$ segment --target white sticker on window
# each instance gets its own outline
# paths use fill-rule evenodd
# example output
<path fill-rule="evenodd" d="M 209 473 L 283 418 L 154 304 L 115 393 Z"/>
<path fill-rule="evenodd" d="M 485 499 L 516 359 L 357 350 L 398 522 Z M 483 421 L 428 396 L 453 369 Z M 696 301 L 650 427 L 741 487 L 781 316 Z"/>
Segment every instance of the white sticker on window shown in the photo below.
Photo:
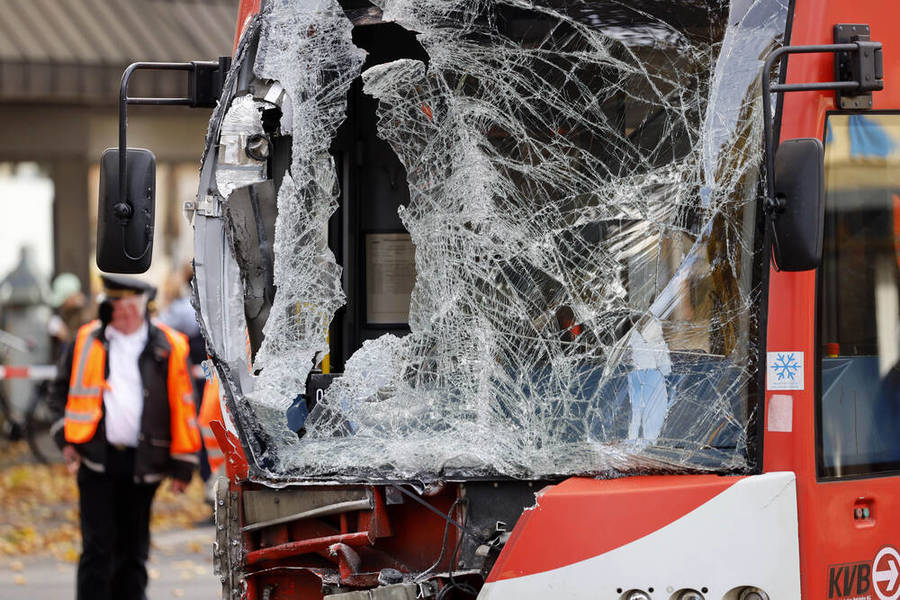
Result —
<path fill-rule="evenodd" d="M 771 432 L 792 432 L 792 407 L 793 401 L 792 396 L 784 394 L 774 394 L 769 399 L 767 409 L 767 430 Z"/>
<path fill-rule="evenodd" d="M 766 376 L 767 390 L 804 390 L 804 352 L 790 351 L 788 352 L 767 352 L 767 371 Z"/>

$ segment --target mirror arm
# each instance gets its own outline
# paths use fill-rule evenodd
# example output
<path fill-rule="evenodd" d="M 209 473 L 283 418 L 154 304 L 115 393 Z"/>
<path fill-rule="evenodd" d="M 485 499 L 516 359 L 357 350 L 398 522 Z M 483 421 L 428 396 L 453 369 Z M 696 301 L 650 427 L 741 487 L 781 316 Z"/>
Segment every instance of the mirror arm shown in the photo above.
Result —
<path fill-rule="evenodd" d="M 127 184 L 127 105 L 179 105 L 193 107 L 214 107 L 220 94 L 225 75 L 231 64 L 231 57 L 222 57 L 215 61 L 169 62 L 137 62 L 128 66 L 123 73 L 120 86 L 119 99 L 119 197 L 120 201 L 116 208 L 116 216 L 125 224 L 130 218 L 133 210 L 126 196 Z M 184 71 L 189 73 L 189 95 L 185 97 L 166 98 L 148 97 L 129 97 L 127 93 L 129 81 L 136 70 L 153 70 Z"/>
<path fill-rule="evenodd" d="M 133 215 L 134 209 L 127 195 L 127 108 L 128 104 L 141 105 L 178 105 L 194 107 L 213 107 L 221 92 L 226 72 L 230 67 L 231 57 L 222 57 L 217 61 L 167 62 L 137 62 L 128 66 L 123 73 L 119 90 L 118 173 L 119 200 L 114 207 L 114 214 L 123 231 L 123 249 L 124 245 L 125 229 Z M 129 97 L 127 92 L 131 77 L 138 70 L 184 71 L 189 73 L 189 95 L 185 97 L 168 98 L 144 97 Z M 134 258 L 125 250 L 126 257 L 130 260 L 140 260 L 151 249 L 149 243 L 140 256 Z"/>
<path fill-rule="evenodd" d="M 782 94 L 786 92 L 833 90 L 852 96 L 858 94 L 870 94 L 874 90 L 883 89 L 883 70 L 881 66 L 882 43 L 869 41 L 867 34 L 863 40 L 855 39 L 847 43 L 800 46 L 787 46 L 775 49 L 765 59 L 762 75 L 762 90 L 764 130 L 764 154 L 766 185 L 766 195 L 763 208 L 770 224 L 786 209 L 786 197 L 775 195 L 774 138 L 771 105 L 771 92 Z M 860 73 L 865 72 L 869 74 L 864 83 L 861 73 L 856 80 L 786 84 L 777 83 L 773 85 L 770 80 L 773 66 L 792 54 L 809 54 L 811 53 L 840 53 L 855 60 Z M 835 30 L 836 37 L 844 35 L 844 28 L 849 27 L 856 32 L 857 26 L 836 25 Z M 776 230 L 772 227 L 774 246 L 778 249 L 779 245 Z M 839 76 L 844 78 L 845 70 L 838 70 Z M 776 271 L 781 269 L 772 261 Z M 869 27 L 865 27 L 866 34 Z"/>
<path fill-rule="evenodd" d="M 863 92 L 883 88 L 883 80 L 878 79 L 876 84 L 864 84 L 858 81 L 839 81 L 789 84 L 771 84 L 770 77 L 773 65 L 792 54 L 827 53 L 847 52 L 858 55 L 862 48 L 874 48 L 880 53 L 881 43 L 856 41 L 850 43 L 802 46 L 787 46 L 776 49 L 769 54 L 765 61 L 762 74 L 762 82 L 765 164 L 767 191 L 767 207 L 774 202 L 774 141 L 771 105 L 771 92 L 782 94 L 786 92 L 831 90 L 848 92 Z"/>
<path fill-rule="evenodd" d="M 119 156 L 118 182 L 119 188 L 119 201 L 115 207 L 115 215 L 123 227 L 127 224 L 133 213 L 133 208 L 127 197 L 127 104 L 179 105 L 191 105 L 191 98 L 132 98 L 127 95 L 128 84 L 134 72 L 141 69 L 154 70 L 174 70 L 189 71 L 193 69 L 193 63 L 167 63 L 137 62 L 128 66 L 125 70 L 121 80 L 119 96 L 119 130 L 118 134 Z"/>

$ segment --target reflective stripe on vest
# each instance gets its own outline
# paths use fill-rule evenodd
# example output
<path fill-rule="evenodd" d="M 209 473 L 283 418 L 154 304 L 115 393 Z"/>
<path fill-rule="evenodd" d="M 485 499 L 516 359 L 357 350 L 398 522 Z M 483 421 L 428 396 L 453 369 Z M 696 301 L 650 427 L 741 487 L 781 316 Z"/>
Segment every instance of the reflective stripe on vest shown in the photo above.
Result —
<path fill-rule="evenodd" d="M 199 464 L 199 458 L 197 454 L 191 453 L 171 453 L 171 458 L 175 460 L 179 460 L 193 464 Z"/>
<path fill-rule="evenodd" d="M 98 320 L 85 325 L 79 329 L 74 347 L 73 360 L 74 368 L 70 377 L 68 397 L 65 411 L 64 434 L 67 442 L 79 444 L 89 441 L 94 435 L 103 413 L 102 406 L 102 392 L 107 386 L 105 378 L 106 350 L 102 344 L 94 335 L 101 325 Z"/>
<path fill-rule="evenodd" d="M 80 423 L 89 423 L 93 421 L 94 415 L 90 413 L 77 412 L 73 410 L 65 410 L 65 418 L 70 421 L 74 421 Z"/>

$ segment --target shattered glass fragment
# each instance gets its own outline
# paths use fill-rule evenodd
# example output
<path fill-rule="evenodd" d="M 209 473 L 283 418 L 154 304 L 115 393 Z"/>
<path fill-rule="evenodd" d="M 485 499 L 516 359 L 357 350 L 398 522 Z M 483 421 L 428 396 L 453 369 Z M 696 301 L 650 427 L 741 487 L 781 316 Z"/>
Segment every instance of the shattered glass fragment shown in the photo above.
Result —
<path fill-rule="evenodd" d="M 292 160 L 289 173 L 285 175 L 277 194 L 278 214 L 275 227 L 274 279 L 278 288 L 264 331 L 265 339 L 254 362 L 254 369 L 260 372 L 250 403 L 277 410 L 270 425 L 280 436 L 290 438 L 282 412 L 305 388 L 306 379 L 316 356 L 328 350 L 326 335 L 331 315 L 345 302 L 340 277 L 341 271 L 327 245 L 327 222 L 336 207 L 336 175 L 329 147 L 337 129 L 345 117 L 347 90 L 360 71 L 365 54 L 351 40 L 351 24 L 336 1 L 326 0 L 298 3 L 285 0 L 271 3 L 263 16 L 263 31 L 254 69 L 258 77 L 279 82 L 290 102 Z"/>

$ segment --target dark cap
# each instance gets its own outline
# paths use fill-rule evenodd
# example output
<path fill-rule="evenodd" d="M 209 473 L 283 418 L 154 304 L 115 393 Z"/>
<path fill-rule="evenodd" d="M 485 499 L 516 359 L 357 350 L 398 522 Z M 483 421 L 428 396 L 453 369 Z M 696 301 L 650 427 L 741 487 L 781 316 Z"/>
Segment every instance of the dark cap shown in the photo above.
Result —
<path fill-rule="evenodd" d="M 156 288 L 150 284 L 135 278 L 120 275 L 102 274 L 101 278 L 103 286 L 104 295 L 110 299 L 117 299 L 141 294 L 145 294 L 151 297 L 156 294 Z"/>

